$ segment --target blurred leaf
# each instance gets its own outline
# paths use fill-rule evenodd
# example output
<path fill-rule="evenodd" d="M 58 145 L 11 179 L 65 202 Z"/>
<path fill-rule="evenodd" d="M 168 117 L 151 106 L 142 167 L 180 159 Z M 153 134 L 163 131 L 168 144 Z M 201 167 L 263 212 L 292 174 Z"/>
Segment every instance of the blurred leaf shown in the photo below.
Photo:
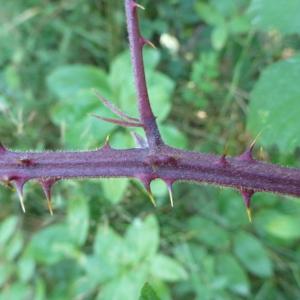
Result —
<path fill-rule="evenodd" d="M 112 178 L 114 179 L 103 179 L 102 178 L 101 183 L 105 197 L 112 203 L 115 204 L 121 201 L 125 191 L 126 191 L 128 187 L 129 181 L 130 180 L 121 178 L 123 179 L 116 178 L 118 179 Z"/>
<path fill-rule="evenodd" d="M 284 152 L 293 152 L 300 144 L 300 138 L 299 134 L 300 127 L 299 123 L 300 107 L 299 101 L 300 95 L 299 75 L 300 73 L 300 56 L 296 56 L 287 60 L 276 63 L 266 68 L 263 72 L 260 78 L 256 84 L 251 94 L 251 99 L 247 122 L 248 128 L 255 137 L 262 130 L 262 135 L 259 142 L 264 146 L 269 147 L 275 144 Z"/>
<path fill-rule="evenodd" d="M 144 270 L 140 267 L 138 270 L 127 272 L 119 278 L 113 281 L 108 282 L 100 291 L 96 299 L 99 300 L 112 300 L 127 299 L 138 300 L 140 292 L 146 277 Z"/>
<path fill-rule="evenodd" d="M 0 247 L 2 248 L 8 241 L 11 238 L 15 231 L 17 227 L 18 223 L 18 219 L 16 216 L 12 216 L 7 218 L 1 223 L 0 228 Z"/>
<path fill-rule="evenodd" d="M 94 246 L 94 253 L 101 258 L 105 258 L 106 259 L 111 263 L 116 265 L 121 262 L 123 257 L 122 254 L 124 250 L 123 241 L 121 237 L 113 230 L 110 228 L 106 226 L 99 226 L 97 232 L 95 239 Z"/>
<path fill-rule="evenodd" d="M 246 273 L 237 261 L 232 255 L 228 254 L 224 254 L 217 256 L 217 261 L 216 265 L 219 276 L 226 279 L 226 285 L 229 289 L 238 294 L 245 296 L 249 294 L 250 287 L 250 283 Z"/>
<path fill-rule="evenodd" d="M 73 256 L 76 250 L 75 246 L 73 244 L 73 240 L 69 233 L 69 229 L 65 226 L 57 224 L 39 231 L 33 237 L 30 242 L 27 250 L 29 255 L 33 258 L 38 262 L 48 264 L 53 264 L 65 259 Z"/>
<path fill-rule="evenodd" d="M 212 33 L 212 38 L 211 36 L 213 48 L 217 50 L 220 50 L 225 46 L 228 35 L 227 27 L 224 23 L 222 26 L 215 27 Z"/>
<path fill-rule="evenodd" d="M 157 254 L 151 262 L 151 273 L 153 277 L 160 278 L 160 279 L 172 282 L 176 281 L 185 280 L 189 277 L 185 269 L 175 260 L 167 256 L 161 254 Z"/>
<path fill-rule="evenodd" d="M 88 201 L 84 196 L 80 195 L 80 196 L 68 201 L 68 213 L 67 220 L 69 231 L 69 235 L 78 246 L 82 246 L 85 242 L 87 238 L 89 226 L 89 212 Z"/>
<path fill-rule="evenodd" d="M 106 92 L 109 90 L 107 79 L 107 75 L 101 70 L 93 66 L 83 65 L 66 65 L 58 68 L 48 76 L 47 82 L 50 89 L 60 98 L 71 98 L 76 95 L 79 91 L 84 90 L 90 90 L 93 88 L 97 89 L 101 91 L 101 93 Z"/>
<path fill-rule="evenodd" d="M 170 125 L 164 124 L 160 126 L 159 127 L 160 131 L 164 141 L 169 145 L 175 147 L 183 149 L 187 148 L 188 141 L 185 135 L 175 127 Z"/>
<path fill-rule="evenodd" d="M 130 261 L 138 262 L 142 260 L 147 260 L 152 258 L 156 253 L 158 249 L 159 241 L 159 229 L 158 224 L 156 219 L 153 215 L 149 215 L 143 222 L 141 219 L 135 219 L 132 223 L 128 228 L 125 235 L 128 251 L 127 255 L 130 259 Z"/>
<path fill-rule="evenodd" d="M 20 253 L 22 250 L 24 244 L 23 237 L 23 236 L 19 230 L 12 238 L 6 246 L 5 248 L 6 252 L 6 258 L 10 261 L 14 260 Z"/>
<path fill-rule="evenodd" d="M 229 242 L 230 242 L 228 233 L 223 229 L 222 228 L 211 221 L 200 217 L 192 217 L 188 222 L 189 229 L 191 230 L 191 233 L 195 238 L 196 239 L 210 247 L 219 248 L 225 248 L 229 246 Z"/>
<path fill-rule="evenodd" d="M 224 19 L 223 17 L 215 8 L 208 4 L 198 1 L 196 3 L 196 10 L 200 17 L 208 24 L 217 26 L 223 24 L 224 24 Z"/>
<path fill-rule="evenodd" d="M 14 300 L 15 299 L 31 299 L 32 291 L 31 287 L 24 284 L 22 283 L 16 282 L 11 284 L 1 291 L 0 298 L 0 300 L 5 300 L 10 299 Z"/>
<path fill-rule="evenodd" d="M 275 5 L 274 0 L 252 0 L 249 10 L 249 13 L 252 18 L 252 23 L 260 29 L 267 31 L 274 29 L 276 29 L 280 31 L 284 34 L 300 33 L 300 20 L 298 12 L 300 11 L 300 0 L 277 0 Z"/>
<path fill-rule="evenodd" d="M 23 255 L 19 261 L 18 262 L 18 275 L 21 282 L 27 282 L 33 277 L 35 270 L 35 262 L 34 258 L 29 256 L 30 255 Z"/>
<path fill-rule="evenodd" d="M 175 86 L 174 82 L 167 76 L 155 70 L 155 68 L 159 60 L 159 55 L 157 51 L 149 49 L 144 52 L 144 56 L 146 69 L 146 76 L 150 100 L 151 98 L 151 105 L 154 113 L 160 121 L 164 120 L 168 114 L 171 108 L 170 98 Z M 137 116 L 137 98 L 133 79 L 128 81 L 128 74 L 132 74 L 132 67 L 129 52 L 126 51 L 121 54 L 113 61 L 109 78 L 112 90 L 114 94 L 113 98 L 117 99 L 119 106 L 131 116 Z"/>
<path fill-rule="evenodd" d="M 277 238 L 285 240 L 294 240 L 300 238 L 300 233 L 298 229 L 300 226 L 300 221 L 298 216 L 286 215 L 274 210 L 262 210 L 255 218 L 255 225 L 260 229 L 258 230 L 263 230 L 267 233 Z"/>
<path fill-rule="evenodd" d="M 142 289 L 141 294 L 139 300 L 159 300 L 159 298 L 153 289 L 150 284 L 146 283 L 145 283 Z"/>
<path fill-rule="evenodd" d="M 266 250 L 257 238 L 247 233 L 243 232 L 240 232 L 234 236 L 234 252 L 249 272 L 260 277 L 267 277 L 271 276 L 273 272 L 273 268 L 272 263 L 270 259 Z"/>

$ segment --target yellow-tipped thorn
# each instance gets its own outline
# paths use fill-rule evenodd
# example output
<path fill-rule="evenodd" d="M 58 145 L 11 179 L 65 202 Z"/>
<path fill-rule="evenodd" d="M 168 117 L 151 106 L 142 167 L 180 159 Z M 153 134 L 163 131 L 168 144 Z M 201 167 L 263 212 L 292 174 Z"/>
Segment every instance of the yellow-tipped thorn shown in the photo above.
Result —
<path fill-rule="evenodd" d="M 153 43 L 149 40 L 145 40 L 145 43 L 151 47 L 155 49 L 156 49 L 156 46 L 153 44 L 155 43 Z"/>
<path fill-rule="evenodd" d="M 135 6 L 143 10 L 145 10 L 145 7 L 135 2 Z"/>
<path fill-rule="evenodd" d="M 108 144 L 109 143 L 110 135 L 107 135 L 106 139 L 105 140 L 105 144 Z"/>
<path fill-rule="evenodd" d="M 247 209 L 247 214 L 249 222 L 252 223 L 252 213 L 251 208 L 247 208 L 246 211 Z"/>
<path fill-rule="evenodd" d="M 53 215 L 53 210 L 51 202 L 49 198 L 47 198 L 47 203 L 49 212 L 52 217 Z"/>
<path fill-rule="evenodd" d="M 250 145 L 250 148 L 253 148 L 255 145 L 258 139 L 261 135 L 263 133 L 264 129 L 262 129 L 256 136 Z"/>
<path fill-rule="evenodd" d="M 158 206 L 156 204 L 156 202 L 151 192 L 147 192 L 149 198 L 154 207 Z"/>
<path fill-rule="evenodd" d="M 168 187 L 169 196 L 171 207 L 173 208 L 174 207 L 173 198 L 172 189 L 169 185 Z"/>
<path fill-rule="evenodd" d="M 24 204 L 24 199 L 21 191 L 17 188 L 17 192 L 19 199 L 20 203 L 23 213 L 26 213 L 25 205 Z"/>

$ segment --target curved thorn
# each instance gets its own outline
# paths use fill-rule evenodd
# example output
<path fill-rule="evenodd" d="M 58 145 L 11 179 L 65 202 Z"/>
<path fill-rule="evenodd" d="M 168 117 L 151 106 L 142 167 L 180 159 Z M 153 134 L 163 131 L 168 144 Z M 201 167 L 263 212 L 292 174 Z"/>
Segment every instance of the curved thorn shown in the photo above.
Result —
<path fill-rule="evenodd" d="M 228 165 L 229 163 L 226 158 L 226 154 L 222 154 L 221 158 L 220 156 L 219 163 L 222 164 L 220 165 L 224 167 Z"/>
<path fill-rule="evenodd" d="M 246 209 L 249 222 L 252 223 L 252 212 L 250 207 Z"/>
<path fill-rule="evenodd" d="M 93 117 L 97 118 L 106 122 L 113 123 L 113 124 L 120 125 L 126 127 L 143 127 L 143 124 L 137 122 L 133 122 L 120 120 L 109 118 L 103 117 L 98 115 L 92 114 Z"/>
<path fill-rule="evenodd" d="M 142 37 L 142 41 L 143 45 L 147 45 L 153 48 L 154 49 L 156 49 L 156 46 L 154 45 L 155 44 L 150 41 L 150 40 L 143 38 Z"/>
<path fill-rule="evenodd" d="M 143 10 L 145 10 L 145 7 L 135 2 L 133 2 L 133 6 L 139 8 Z"/>
<path fill-rule="evenodd" d="M 150 200 L 154 207 L 157 207 L 157 205 L 153 195 L 151 192 L 152 191 L 147 191 L 147 194 Z"/>
<path fill-rule="evenodd" d="M 25 207 L 24 202 L 23 187 L 26 181 L 26 180 L 21 179 L 18 179 L 14 180 L 14 185 L 18 195 L 20 203 L 23 213 L 26 213 L 26 211 Z"/>
<path fill-rule="evenodd" d="M 121 118 L 126 120 L 129 121 L 139 122 L 140 121 L 136 118 L 133 118 L 129 116 L 125 113 L 122 111 L 111 102 L 104 97 L 100 94 L 94 89 L 93 88 L 93 93 L 96 95 L 103 105 L 109 109 L 112 112 Z"/>
<path fill-rule="evenodd" d="M 6 153 L 7 151 L 6 147 L 0 142 L 0 154 Z"/>
<path fill-rule="evenodd" d="M 143 138 L 143 137 L 138 134 L 134 132 L 131 132 L 131 134 L 134 140 L 137 147 L 140 148 L 148 148 L 148 144 L 147 140 Z"/>
<path fill-rule="evenodd" d="M 169 195 L 170 202 L 172 209 L 174 207 L 173 198 L 172 190 L 172 186 L 169 184 L 167 184 L 168 191 Z"/>
<path fill-rule="evenodd" d="M 53 210 L 51 202 L 51 191 L 52 187 L 58 179 L 56 178 L 50 178 L 48 179 L 41 179 L 40 182 L 41 185 L 43 190 L 46 197 L 48 209 L 51 216 L 53 215 Z"/>
<path fill-rule="evenodd" d="M 254 194 L 254 192 L 253 190 L 241 189 L 240 191 L 242 195 L 246 208 L 248 217 L 250 223 L 252 223 L 252 218 L 251 207 L 251 200 Z"/>

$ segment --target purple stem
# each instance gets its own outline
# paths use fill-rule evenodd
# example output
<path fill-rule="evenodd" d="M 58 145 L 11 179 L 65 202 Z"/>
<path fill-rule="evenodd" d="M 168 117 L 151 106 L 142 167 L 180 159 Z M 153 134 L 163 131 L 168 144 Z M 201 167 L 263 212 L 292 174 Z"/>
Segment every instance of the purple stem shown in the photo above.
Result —
<path fill-rule="evenodd" d="M 253 143 L 242 155 L 235 157 L 229 157 L 210 154 L 198 153 L 172 148 L 164 144 L 161 138 L 150 104 L 147 91 L 142 54 L 142 46 L 150 43 L 140 36 L 137 17 L 137 4 L 131 0 L 125 0 L 131 55 L 138 98 L 138 103 L 140 115 L 140 125 L 145 129 L 147 139 L 146 143 L 137 135 L 141 149 L 118 150 L 110 148 L 108 141 L 100 150 L 80 152 L 20 152 L 8 150 L 0 144 L 0 180 L 7 184 L 14 184 L 18 192 L 24 212 L 22 191 L 23 185 L 29 180 L 36 180 L 41 184 L 48 200 L 50 212 L 53 212 L 50 206 L 51 192 L 51 187 L 57 180 L 75 178 L 126 177 L 139 179 L 144 185 L 149 193 L 151 180 L 160 178 L 166 182 L 170 191 L 173 183 L 177 181 L 190 181 L 232 187 L 240 191 L 245 201 L 247 208 L 249 208 L 252 195 L 257 191 L 263 191 L 300 197 L 300 169 L 288 168 L 258 161 L 252 158 Z"/>
<path fill-rule="evenodd" d="M 240 190 L 263 191 L 296 196 L 300 196 L 300 169 L 287 168 L 254 160 L 244 160 L 239 157 L 226 158 L 226 164 L 224 164 L 224 157 L 213 155 L 180 150 L 163 145 L 157 153 L 150 153 L 148 149 L 137 149 L 117 150 L 105 145 L 101 150 L 82 152 L 44 152 L 40 153 L 30 152 L 16 152 L 8 151 L 0 154 L 0 178 L 7 182 L 22 182 L 33 179 L 40 180 L 79 178 L 88 177 L 92 178 L 103 177 L 126 177 L 139 179 L 146 184 L 159 177 L 169 184 L 178 181 L 190 181 L 208 183 L 223 186 L 235 187 Z"/>
<path fill-rule="evenodd" d="M 148 94 L 145 75 L 144 64 L 143 59 L 142 52 L 144 45 L 148 44 L 146 39 L 141 36 L 139 28 L 137 12 L 138 7 L 136 3 L 132 0 L 125 0 L 125 6 L 127 21 L 127 27 L 129 38 L 130 49 L 132 65 L 133 65 L 134 77 L 137 92 L 138 102 L 138 107 L 140 115 L 141 123 L 143 123 L 150 150 L 151 150 L 164 144 L 163 143 L 151 107 Z"/>

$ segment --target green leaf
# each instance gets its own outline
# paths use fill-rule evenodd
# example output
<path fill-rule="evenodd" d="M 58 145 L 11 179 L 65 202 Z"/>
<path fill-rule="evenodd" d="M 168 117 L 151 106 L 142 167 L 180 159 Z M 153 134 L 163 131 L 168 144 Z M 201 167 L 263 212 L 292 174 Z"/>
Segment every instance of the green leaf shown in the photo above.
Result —
<path fill-rule="evenodd" d="M 102 93 L 107 92 L 109 88 L 107 80 L 107 75 L 101 70 L 93 66 L 85 65 L 67 65 L 58 68 L 48 76 L 47 81 L 48 87 L 60 98 L 66 98 L 75 96 L 79 91 L 84 90 L 89 90 L 93 88 L 99 89 Z"/>
<path fill-rule="evenodd" d="M 238 262 L 232 255 L 228 254 L 218 255 L 216 264 L 218 275 L 225 279 L 226 285 L 229 289 L 238 294 L 245 296 L 249 294 L 250 287 L 249 280 L 245 272 Z"/>
<path fill-rule="evenodd" d="M 99 120 L 92 116 L 92 114 L 105 116 L 106 117 L 111 117 L 112 115 L 100 102 L 91 90 L 82 90 L 70 98 L 64 98 L 53 107 L 51 111 L 51 116 L 54 123 L 61 127 L 62 135 L 66 145 L 71 148 L 92 148 L 99 147 L 99 142 L 102 143 L 110 131 L 117 126 L 113 124 Z"/>
<path fill-rule="evenodd" d="M 186 136 L 180 131 L 176 128 L 176 127 L 165 124 L 164 124 L 160 126 L 159 127 L 160 131 L 164 141 L 169 145 L 175 147 L 184 149 L 187 148 L 188 141 L 187 140 Z"/>
<path fill-rule="evenodd" d="M 153 289 L 150 285 L 151 284 L 145 283 L 142 289 L 141 294 L 139 300 L 160 300 L 159 298 Z"/>
<path fill-rule="evenodd" d="M 123 240 L 114 230 L 107 226 L 99 226 L 97 232 L 94 244 L 94 253 L 101 258 L 106 258 L 109 262 L 113 264 L 118 265 L 118 263 L 122 262 L 124 249 Z"/>
<path fill-rule="evenodd" d="M 14 234 L 18 224 L 18 218 L 14 216 L 10 217 L 9 217 L 2 222 L 0 226 L 0 247 L 3 247 L 8 241 L 12 236 Z"/>
<path fill-rule="evenodd" d="M 212 44 L 213 48 L 217 50 L 221 50 L 225 45 L 227 40 L 228 35 L 228 31 L 225 23 L 223 25 L 215 27 L 212 33 L 211 40 L 212 38 Z"/>
<path fill-rule="evenodd" d="M 113 204 L 115 204 L 121 201 L 123 197 L 124 193 L 127 189 L 128 187 L 129 181 L 130 180 L 126 179 L 113 178 L 107 179 L 106 178 L 101 180 L 101 183 L 105 197 Z"/>
<path fill-rule="evenodd" d="M 158 248 L 159 242 L 159 229 L 157 221 L 154 216 L 150 215 L 143 221 L 140 219 L 135 219 L 129 227 L 126 232 L 125 237 L 127 245 L 127 255 L 129 260 L 133 262 L 137 262 L 148 259 L 152 258 L 156 253 Z"/>
<path fill-rule="evenodd" d="M 72 238 L 69 234 L 69 229 L 65 226 L 57 224 L 39 231 L 38 233 L 34 235 L 30 242 L 27 250 L 29 255 L 37 261 L 35 262 L 39 262 L 47 264 L 53 264 L 65 259 L 73 256 L 76 251 Z"/>
<path fill-rule="evenodd" d="M 174 82 L 167 76 L 155 70 L 155 68 L 159 60 L 159 56 L 156 50 L 149 50 L 144 52 L 144 56 L 146 69 L 146 77 L 151 105 L 154 113 L 158 118 L 159 122 L 166 118 L 171 108 L 171 96 L 175 86 Z M 117 99 L 119 107 L 131 116 L 138 116 L 137 99 L 132 72 L 132 67 L 129 52 L 127 51 L 117 57 L 112 64 L 111 71 L 109 77 L 110 84 L 114 93 L 113 98 Z"/>
<path fill-rule="evenodd" d="M 276 3 L 272 0 L 252 0 L 249 10 L 249 13 L 252 18 L 252 24 L 262 30 L 267 31 L 274 29 L 278 30 L 284 34 L 300 33 L 300 20 L 299 16 L 300 6 L 300 0 L 276 0 Z"/>
<path fill-rule="evenodd" d="M 249 272 L 260 277 L 267 277 L 271 276 L 273 272 L 273 268 L 272 263 L 270 259 L 266 250 L 259 240 L 250 234 L 244 232 L 240 232 L 234 236 L 234 252 Z"/>
<path fill-rule="evenodd" d="M 285 240 L 290 240 L 292 241 L 300 238 L 300 231 L 299 233 L 300 222 L 299 218 L 296 214 L 295 216 L 284 214 L 274 210 L 264 210 L 259 213 L 255 218 L 255 224 L 257 228 L 274 237 Z"/>
<path fill-rule="evenodd" d="M 151 262 L 151 273 L 154 277 L 167 281 L 173 282 L 182 280 L 186 280 L 188 277 L 188 275 L 185 269 L 175 260 L 167 256 L 161 254 L 157 254 L 153 259 Z"/>
<path fill-rule="evenodd" d="M 110 281 L 102 287 L 96 299 L 99 300 L 113 300 L 128 299 L 137 300 L 139 297 L 140 291 L 145 281 L 146 275 L 145 270 L 141 268 L 137 268 L 139 269 L 129 272 L 127 272 L 120 277 L 112 281 Z"/>
<path fill-rule="evenodd" d="M 191 232 L 189 233 L 192 235 L 199 241 L 203 243 L 208 246 L 216 248 L 225 248 L 229 246 L 230 239 L 228 234 L 224 229 L 217 225 L 213 222 L 204 218 L 198 217 L 193 217 L 188 221 L 188 225 Z"/>
<path fill-rule="evenodd" d="M 275 144 L 284 152 L 293 152 L 300 144 L 300 137 L 299 133 L 300 129 L 299 117 L 300 113 L 300 87 L 299 83 L 300 77 L 300 56 L 296 56 L 287 60 L 276 63 L 266 68 L 252 91 L 247 123 L 248 130 L 255 136 L 262 131 L 262 134 L 259 140 L 261 144 L 267 147 L 271 146 Z"/>
<path fill-rule="evenodd" d="M 67 221 L 69 229 L 69 235 L 77 245 L 82 246 L 85 242 L 87 238 L 89 226 L 89 212 L 88 201 L 82 196 L 79 197 L 74 199 L 70 199 L 68 202 L 68 216 Z"/>

